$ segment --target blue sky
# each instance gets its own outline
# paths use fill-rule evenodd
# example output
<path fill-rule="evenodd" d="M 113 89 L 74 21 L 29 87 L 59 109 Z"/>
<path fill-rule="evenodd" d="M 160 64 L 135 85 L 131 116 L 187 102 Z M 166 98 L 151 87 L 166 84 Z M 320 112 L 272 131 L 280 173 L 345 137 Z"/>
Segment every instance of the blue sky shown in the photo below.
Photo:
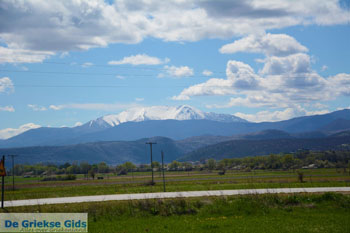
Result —
<path fill-rule="evenodd" d="M 277 121 L 299 116 L 325 113 L 350 107 L 350 24 L 349 1 L 282 1 L 277 0 L 263 1 L 141 1 L 104 1 L 100 0 L 86 1 L 16 1 L 4 0 L 0 5 L 0 139 L 15 135 L 28 129 L 43 126 L 59 127 L 76 125 L 107 114 L 114 114 L 132 107 L 162 105 L 190 105 L 204 111 L 233 114 L 251 121 Z"/>

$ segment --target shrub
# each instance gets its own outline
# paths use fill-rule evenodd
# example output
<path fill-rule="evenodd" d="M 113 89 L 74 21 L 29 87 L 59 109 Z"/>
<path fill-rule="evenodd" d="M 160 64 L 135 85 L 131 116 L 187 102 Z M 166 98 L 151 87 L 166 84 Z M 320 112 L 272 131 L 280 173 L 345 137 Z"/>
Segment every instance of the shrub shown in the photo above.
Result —
<path fill-rule="evenodd" d="M 304 181 L 303 179 L 304 177 L 304 173 L 300 171 L 297 172 L 298 177 L 298 181 L 301 183 L 305 182 Z"/>

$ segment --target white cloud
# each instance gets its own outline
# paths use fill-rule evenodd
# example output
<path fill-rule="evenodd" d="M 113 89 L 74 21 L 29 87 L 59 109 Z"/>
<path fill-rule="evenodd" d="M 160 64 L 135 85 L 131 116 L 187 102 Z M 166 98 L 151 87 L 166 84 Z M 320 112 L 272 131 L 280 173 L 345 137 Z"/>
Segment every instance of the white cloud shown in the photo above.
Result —
<path fill-rule="evenodd" d="M 114 111 L 123 109 L 127 108 L 136 107 L 139 105 L 133 103 L 129 104 L 111 103 L 113 104 L 105 103 L 69 103 L 71 104 L 54 105 L 50 105 L 49 108 L 56 111 L 66 109 L 71 109 L 90 110 L 109 111 Z"/>
<path fill-rule="evenodd" d="M 27 124 L 22 125 L 18 128 L 8 128 L 0 130 L 0 139 L 7 139 L 11 137 L 15 136 L 31 129 L 33 129 L 41 127 L 40 125 L 37 125 L 33 123 L 29 123 Z"/>
<path fill-rule="evenodd" d="M 206 76 L 210 76 L 213 75 L 213 72 L 209 70 L 205 70 L 201 73 Z"/>
<path fill-rule="evenodd" d="M 339 73 L 341 74 L 338 74 L 329 78 L 328 77 L 329 87 L 328 85 L 329 91 L 331 91 L 333 95 L 341 95 L 350 96 L 350 74 L 343 73 Z"/>
<path fill-rule="evenodd" d="M 57 0 L 30 0 L 24 1 L 2 0 L 1 4 L 0 27 L 0 40 L 8 46 L 2 48 L 1 54 L 9 53 L 9 56 L 2 56 L 4 62 L 39 62 L 54 54 L 77 50 L 84 50 L 96 47 L 104 47 L 114 43 L 138 43 L 145 38 L 156 38 L 166 41 L 196 41 L 207 38 L 231 38 L 235 36 L 240 36 L 298 25 L 308 25 L 313 24 L 322 25 L 345 24 L 349 22 L 348 11 L 340 6 L 337 0 L 303 0 L 287 1 L 283 0 L 265 1 L 223 1 L 211 0 L 199 1 L 191 0 L 187 1 L 177 0 L 161 1 L 155 0 L 143 1 L 117 0 L 112 3 L 102 0 L 61 1 Z"/>
<path fill-rule="evenodd" d="M 90 62 L 86 62 L 82 64 L 83 69 L 84 68 L 87 68 L 93 66 L 94 64 Z"/>
<path fill-rule="evenodd" d="M 78 121 L 78 122 L 75 123 L 74 126 L 75 127 L 83 125 L 83 123 Z"/>
<path fill-rule="evenodd" d="M 54 55 L 54 53 L 49 51 L 35 51 L 27 49 L 13 48 L 8 48 L 0 46 L 0 64 L 3 63 L 36 63 L 41 62 L 46 59 L 53 55 Z M 0 40 L 1 38 L 1 32 L 0 34 Z"/>
<path fill-rule="evenodd" d="M 327 110 L 312 111 L 308 111 L 303 108 L 299 106 L 295 106 L 294 108 L 287 108 L 283 110 L 270 112 L 271 111 L 261 111 L 254 114 L 247 114 L 241 113 L 239 112 L 234 114 L 234 115 L 253 122 L 270 122 L 286 120 L 296 117 L 307 115 L 312 115 L 325 114 L 330 112 Z"/>
<path fill-rule="evenodd" d="M 69 56 L 69 52 L 62 52 L 59 57 L 62 58 Z"/>
<path fill-rule="evenodd" d="M 157 76 L 160 78 L 162 78 L 168 76 L 177 78 L 193 76 L 194 74 L 194 73 L 193 69 L 187 66 L 182 66 L 178 67 L 174 66 L 164 66 L 165 73 L 162 73 Z"/>
<path fill-rule="evenodd" d="M 272 112 L 268 111 L 261 111 L 254 114 L 246 114 L 238 112 L 233 115 L 240 117 L 249 121 L 256 122 L 276 121 L 286 120 L 296 116 L 294 109 L 290 108 L 288 108 L 282 111 L 276 111 Z"/>
<path fill-rule="evenodd" d="M 146 54 L 136 54 L 138 55 L 134 55 L 127 57 L 125 57 L 121 60 L 116 61 L 112 61 L 108 62 L 108 64 L 113 65 L 122 65 L 126 64 L 135 65 L 158 65 L 166 63 L 167 63 L 171 60 L 168 58 L 162 59 L 155 57 L 150 56 Z"/>
<path fill-rule="evenodd" d="M 293 54 L 288 56 L 282 57 L 273 56 L 265 59 L 265 63 L 261 73 L 264 74 L 276 75 L 288 73 L 306 73 L 310 72 L 311 67 L 310 66 L 310 58 L 307 54 L 301 53 L 296 53 L 298 54 Z"/>
<path fill-rule="evenodd" d="M 288 35 L 284 34 L 273 34 L 267 33 L 269 34 L 257 35 L 251 35 L 235 41 L 233 43 L 222 46 L 219 51 L 222 53 L 250 52 L 253 53 L 262 53 L 268 56 L 284 56 L 309 51 L 306 47 L 302 45 L 298 42 L 292 37 Z"/>
<path fill-rule="evenodd" d="M 14 90 L 14 86 L 11 79 L 7 77 L 2 77 L 4 78 L 0 78 L 0 93 L 3 92 L 10 93 Z"/>
<path fill-rule="evenodd" d="M 327 78 L 323 77 L 311 68 L 311 63 L 309 55 L 302 53 L 293 53 L 286 55 L 288 53 L 266 53 L 269 54 L 280 54 L 280 56 L 268 56 L 260 62 L 264 62 L 264 67 L 257 73 L 247 64 L 237 61 L 228 61 L 226 71 L 227 79 L 221 79 L 213 78 L 203 83 L 197 84 L 184 89 L 179 95 L 171 97 L 174 100 L 188 100 L 193 96 L 206 96 L 225 95 L 230 96 L 230 100 L 226 103 L 208 105 L 207 107 L 214 108 L 227 108 L 235 106 L 280 108 L 289 108 L 293 109 L 297 105 L 308 105 L 310 106 L 316 102 L 333 100 L 339 96 L 350 96 L 350 74 L 343 73 Z"/>
<path fill-rule="evenodd" d="M 39 106 L 34 104 L 28 104 L 27 106 L 34 111 L 46 111 L 47 109 L 47 108 L 43 106 Z"/>
<path fill-rule="evenodd" d="M 321 71 L 326 71 L 328 68 L 328 66 L 324 65 L 321 67 Z"/>
<path fill-rule="evenodd" d="M 139 101 L 144 101 L 144 98 L 135 98 L 135 101 L 141 102 Z"/>
<path fill-rule="evenodd" d="M 213 78 L 203 83 L 195 85 L 185 89 L 177 96 L 172 97 L 172 99 L 177 100 L 189 100 L 190 96 L 213 95 L 230 95 L 239 93 L 240 90 L 253 90 L 260 89 L 260 83 L 262 78 L 255 74 L 253 69 L 247 64 L 237 61 L 230 60 L 232 61 L 228 61 L 226 71 L 227 79 L 223 79 Z"/>
<path fill-rule="evenodd" d="M 0 106 L 0 111 L 13 112 L 15 112 L 15 110 L 13 106 Z"/>
<path fill-rule="evenodd" d="M 64 108 L 64 106 L 60 105 L 50 105 L 49 108 L 53 110 L 60 110 Z"/>

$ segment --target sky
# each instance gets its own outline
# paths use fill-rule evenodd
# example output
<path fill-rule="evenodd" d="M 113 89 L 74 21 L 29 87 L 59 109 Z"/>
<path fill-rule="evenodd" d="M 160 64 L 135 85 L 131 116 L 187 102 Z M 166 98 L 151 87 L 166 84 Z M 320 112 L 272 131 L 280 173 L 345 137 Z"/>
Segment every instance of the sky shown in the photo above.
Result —
<path fill-rule="evenodd" d="M 190 105 L 203 111 L 232 114 L 253 122 L 276 121 L 307 115 L 322 114 L 350 107 L 350 0 L 320 0 L 250 0 L 246 1 L 210 0 L 195 1 L 189 0 L 117 0 L 113 1 L 93 0 L 26 0 L 1 0 L 0 8 L 0 139 L 5 139 L 30 129 L 43 126 L 56 127 L 71 127 L 108 114 L 116 114 L 124 110 L 135 107 L 166 105 L 171 106 Z"/>

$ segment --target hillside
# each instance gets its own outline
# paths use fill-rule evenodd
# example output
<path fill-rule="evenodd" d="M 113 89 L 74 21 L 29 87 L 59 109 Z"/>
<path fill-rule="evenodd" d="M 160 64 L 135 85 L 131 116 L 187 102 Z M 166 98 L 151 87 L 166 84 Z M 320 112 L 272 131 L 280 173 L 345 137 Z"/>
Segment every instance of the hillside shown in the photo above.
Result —
<path fill-rule="evenodd" d="M 275 139 L 253 140 L 231 140 L 212 145 L 207 146 L 191 152 L 179 159 L 182 161 L 197 161 L 212 158 L 219 160 L 226 158 L 242 157 L 249 156 L 263 155 L 294 152 L 300 149 L 306 149 L 319 151 L 326 150 L 341 149 L 343 148 L 342 144 L 350 145 L 350 136 L 348 131 L 343 133 L 324 138 L 285 138 Z"/>
<path fill-rule="evenodd" d="M 157 144 L 153 146 L 153 157 L 155 161 L 160 161 L 160 153 L 163 149 L 165 156 L 165 161 L 170 162 L 180 157 L 184 154 L 204 146 L 224 141 L 225 137 L 199 137 L 189 138 L 185 140 L 175 141 L 171 139 L 163 137 L 156 137 L 152 138 L 145 138 L 134 141 L 117 141 L 97 142 L 63 146 L 43 146 L 1 149 L 0 150 L 0 154 L 13 154 L 20 155 L 18 159 L 20 163 L 28 163 L 30 164 L 42 162 L 49 162 L 57 164 L 68 162 L 81 161 L 86 161 L 90 163 L 97 163 L 103 161 L 109 164 L 117 164 L 129 161 L 139 164 L 142 163 L 149 163 L 150 159 L 150 147 L 144 143 L 149 142 L 147 141 L 157 142 Z"/>

